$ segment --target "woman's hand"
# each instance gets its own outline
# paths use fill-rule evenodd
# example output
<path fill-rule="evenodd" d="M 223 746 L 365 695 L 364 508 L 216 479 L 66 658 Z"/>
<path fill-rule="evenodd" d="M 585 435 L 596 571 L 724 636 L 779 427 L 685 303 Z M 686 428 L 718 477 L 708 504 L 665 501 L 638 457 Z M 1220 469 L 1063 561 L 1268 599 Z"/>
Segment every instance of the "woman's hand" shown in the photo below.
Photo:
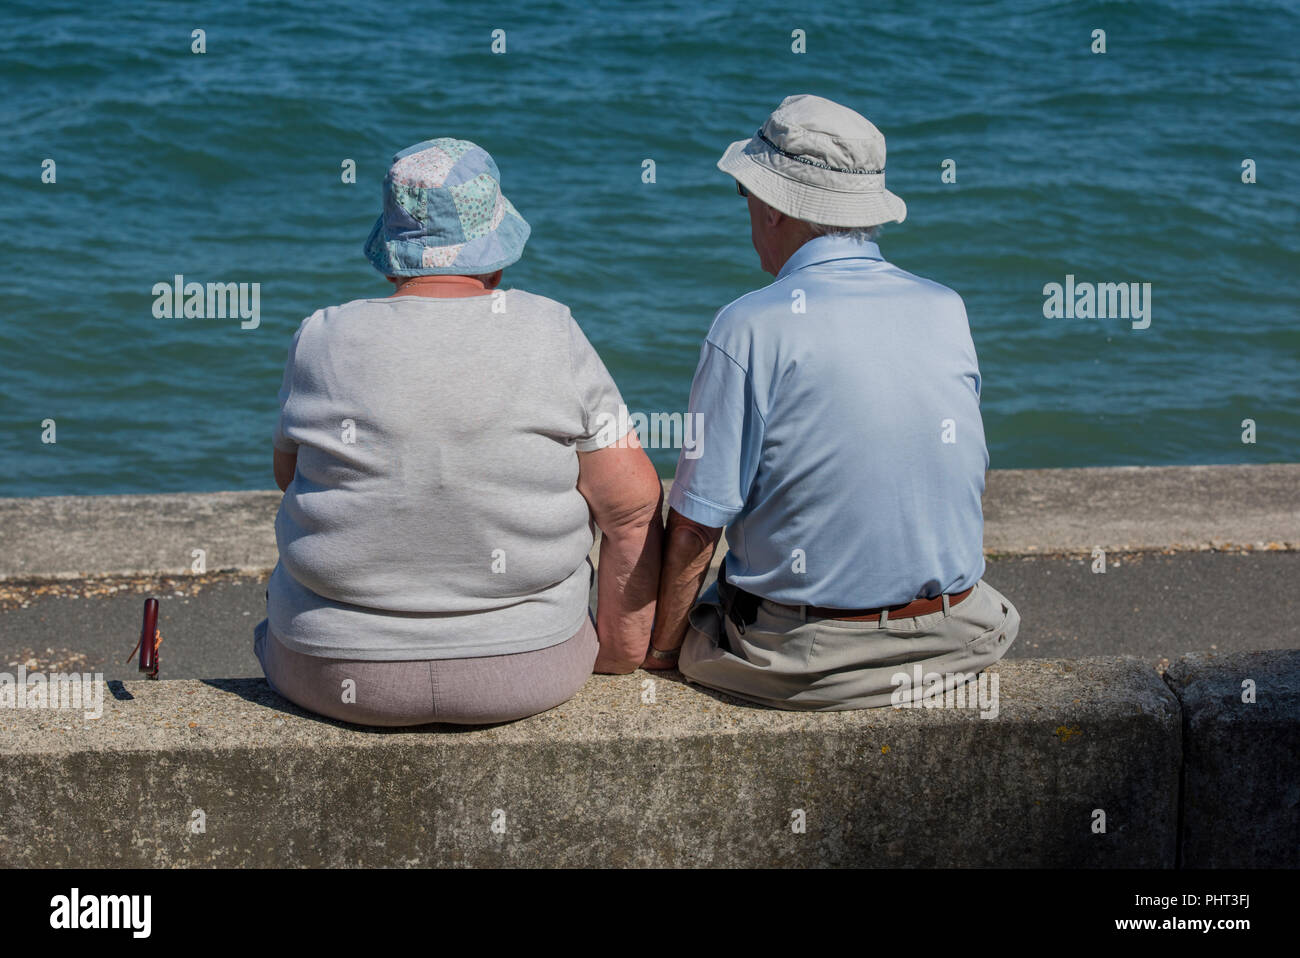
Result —
<path fill-rule="evenodd" d="M 273 471 L 276 484 L 283 493 L 292 482 L 295 476 L 297 453 L 287 453 L 275 448 L 273 458 Z"/>

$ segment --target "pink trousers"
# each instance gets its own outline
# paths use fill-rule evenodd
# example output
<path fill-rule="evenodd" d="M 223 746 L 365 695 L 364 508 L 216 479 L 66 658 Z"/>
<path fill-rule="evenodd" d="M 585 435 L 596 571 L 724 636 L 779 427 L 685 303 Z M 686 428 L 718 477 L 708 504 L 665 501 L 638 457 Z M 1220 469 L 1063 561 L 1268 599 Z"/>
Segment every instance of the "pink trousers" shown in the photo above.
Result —
<path fill-rule="evenodd" d="M 472 658 L 403 661 L 372 661 L 337 659 L 303 654 L 287 648 L 270 631 L 266 619 L 256 626 L 254 648 L 271 688 L 283 697 L 309 711 L 351 723 L 376 726 L 405 726 L 439 723 L 472 725 L 508 722 L 554 708 L 574 696 L 591 674 L 599 650 L 596 633 L 589 616 L 578 633 L 560 644 L 532 652 Z"/>

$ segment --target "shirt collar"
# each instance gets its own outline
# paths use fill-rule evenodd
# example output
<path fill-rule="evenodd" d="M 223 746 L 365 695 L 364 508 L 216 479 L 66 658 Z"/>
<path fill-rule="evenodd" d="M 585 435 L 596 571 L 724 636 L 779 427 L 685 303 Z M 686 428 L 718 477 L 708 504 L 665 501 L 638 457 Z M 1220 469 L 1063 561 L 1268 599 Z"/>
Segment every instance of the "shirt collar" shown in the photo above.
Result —
<path fill-rule="evenodd" d="M 883 260 L 877 243 L 868 241 L 858 241 L 845 236 L 832 234 L 815 237 L 802 245 L 782 267 L 777 276 L 778 280 L 797 270 L 829 261 L 848 259 L 866 259 Z"/>

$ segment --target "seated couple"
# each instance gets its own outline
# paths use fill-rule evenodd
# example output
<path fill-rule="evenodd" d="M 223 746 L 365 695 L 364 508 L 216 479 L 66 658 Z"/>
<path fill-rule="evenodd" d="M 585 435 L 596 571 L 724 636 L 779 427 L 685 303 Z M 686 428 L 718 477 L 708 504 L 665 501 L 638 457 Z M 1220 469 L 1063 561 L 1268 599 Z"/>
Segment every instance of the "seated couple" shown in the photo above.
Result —
<path fill-rule="evenodd" d="M 988 462 L 979 407 L 980 376 L 963 303 L 955 292 L 885 262 L 875 241 L 878 225 L 905 219 L 906 205 L 884 186 L 885 139 L 865 117 L 817 96 L 788 97 L 750 140 L 733 143 L 718 163 L 747 201 L 753 246 L 774 282 L 722 308 L 704 340 L 688 403 L 705 441 L 679 462 L 664 529 L 660 480 L 634 434 L 607 428 L 611 420 L 627 424 L 618 387 L 567 308 L 554 300 L 502 286 L 502 270 L 520 258 L 530 227 L 500 191 L 498 167 L 484 150 L 462 139 L 427 140 L 397 154 L 384 182 L 384 208 L 365 246 L 369 261 L 396 287 L 392 293 L 319 310 L 301 323 L 289 348 L 274 439 L 274 471 L 284 497 L 275 523 L 280 560 L 269 582 L 267 619 L 255 631 L 255 650 L 273 689 L 309 711 L 364 725 L 483 724 L 514 720 L 555 707 L 574 695 L 592 673 L 678 668 L 687 679 L 747 700 L 783 709 L 834 710 L 889 705 L 898 672 L 975 673 L 1001 658 L 1017 634 L 1019 615 L 1008 600 L 983 581 L 981 496 Z M 593 524 L 601 530 L 595 621 L 588 610 Z M 729 549 L 715 583 L 699 594 L 724 527 Z"/>

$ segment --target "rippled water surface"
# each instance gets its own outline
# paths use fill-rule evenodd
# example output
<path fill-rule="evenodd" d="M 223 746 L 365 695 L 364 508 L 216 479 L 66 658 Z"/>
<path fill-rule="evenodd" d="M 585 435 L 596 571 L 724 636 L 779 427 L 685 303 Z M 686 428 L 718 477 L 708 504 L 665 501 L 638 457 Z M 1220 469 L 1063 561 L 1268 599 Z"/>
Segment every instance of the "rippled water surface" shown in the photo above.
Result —
<path fill-rule="evenodd" d="M 718 307 L 766 281 L 750 245 L 744 204 L 714 164 L 728 142 L 749 135 L 785 94 L 812 91 L 866 113 L 889 137 L 888 184 L 909 203 L 908 222 L 886 228 L 881 249 L 895 264 L 953 287 L 965 297 L 984 376 L 983 408 L 993 468 L 1274 461 L 1300 459 L 1300 335 L 1297 331 L 1300 16 L 1294 3 L 1039 2 L 804 6 L 756 0 L 726 8 L 697 3 L 586 5 L 227 3 L 5 5 L 0 23 L 0 496 L 270 487 L 270 434 L 287 343 L 299 320 L 320 306 L 388 291 L 359 251 L 378 209 L 380 181 L 392 152 L 427 137 L 475 139 L 497 157 L 507 194 L 533 226 L 533 239 L 506 282 L 568 302 L 636 411 L 683 410 L 702 335 Z M 179 273 L 189 280 L 261 283 L 261 326 L 244 331 L 237 320 L 155 319 L 151 288 Z M 1151 283 L 1152 325 L 1142 331 L 1119 319 L 1044 319 L 1044 283 L 1078 281 Z M 791 53 L 791 30 L 807 31 L 807 54 Z M 207 54 L 191 54 L 192 29 L 205 29 Z M 41 184 L 43 159 L 57 162 L 57 183 Z M 356 160 L 357 184 L 340 182 L 343 160 Z M 491 54 L 491 32 L 506 30 L 506 54 Z M 1242 419 L 1256 421 L 1257 443 L 1241 443 Z M 1258 183 L 1242 184 L 1244 158 L 1256 160 Z M 1107 53 L 1089 51 L 1095 28 L 1106 30 Z M 957 183 L 940 182 L 943 160 L 956 161 Z M 57 422 L 57 444 L 41 443 L 45 419 Z M 669 474 L 677 454 L 660 449 L 655 463 Z M 656 183 L 641 182 L 645 158 L 656 161 Z"/>

